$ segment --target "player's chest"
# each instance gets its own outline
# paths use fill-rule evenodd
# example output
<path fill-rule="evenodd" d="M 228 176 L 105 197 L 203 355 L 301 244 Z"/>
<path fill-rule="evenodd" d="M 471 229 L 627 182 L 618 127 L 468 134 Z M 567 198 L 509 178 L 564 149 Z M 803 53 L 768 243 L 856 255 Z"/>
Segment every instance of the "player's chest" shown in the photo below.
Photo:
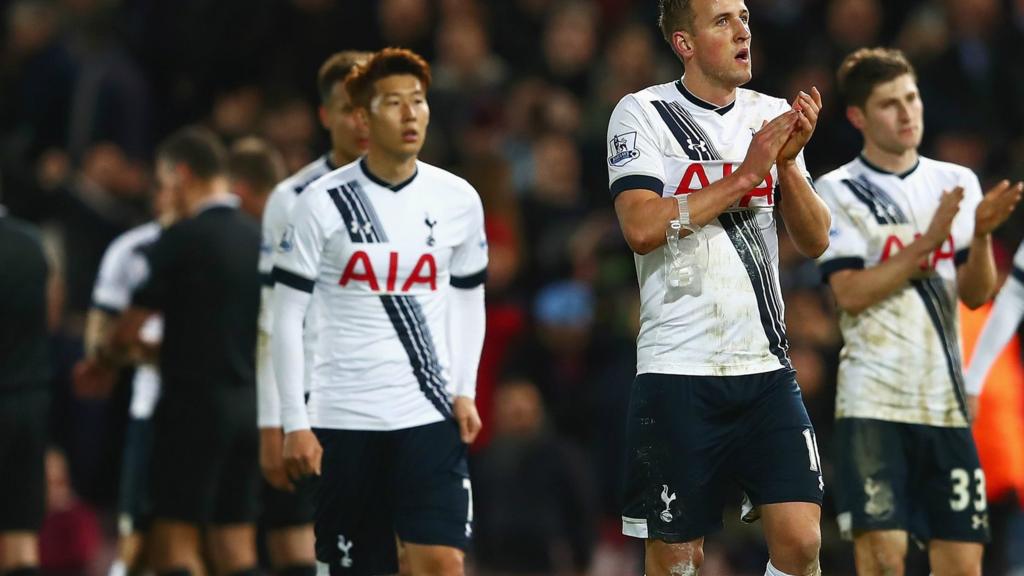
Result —
<path fill-rule="evenodd" d="M 342 225 L 329 241 L 324 254 L 324 268 L 327 273 L 338 276 L 338 285 L 347 290 L 381 293 L 420 293 L 436 291 L 438 287 L 448 282 L 448 271 L 452 253 L 461 236 L 460 224 L 441 206 L 418 201 L 402 202 L 400 198 L 388 198 L 343 214 Z"/>

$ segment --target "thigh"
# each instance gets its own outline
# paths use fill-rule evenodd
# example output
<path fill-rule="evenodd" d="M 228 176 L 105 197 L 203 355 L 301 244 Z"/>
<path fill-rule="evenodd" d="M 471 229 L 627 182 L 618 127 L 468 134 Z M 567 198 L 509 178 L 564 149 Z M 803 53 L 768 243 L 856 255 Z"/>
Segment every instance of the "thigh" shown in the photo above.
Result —
<path fill-rule="evenodd" d="M 727 414 L 708 417 L 709 409 L 705 398 L 695 392 L 695 387 L 709 384 L 706 380 L 674 375 L 641 374 L 634 380 L 628 412 L 626 443 L 626 471 L 622 519 L 624 535 L 673 543 L 691 542 L 722 528 L 722 512 L 726 499 L 728 479 L 724 474 L 729 452 L 735 449 L 734 418 Z"/>
<path fill-rule="evenodd" d="M 806 411 L 794 371 L 781 370 L 776 372 L 750 376 L 750 385 L 758 389 L 755 398 L 745 407 L 741 427 L 743 439 L 730 461 L 730 467 L 753 506 L 793 502 L 821 504 L 824 488 L 820 457 L 815 433 Z"/>
<path fill-rule="evenodd" d="M 314 523 L 316 558 L 333 575 L 369 576 L 396 573 L 398 568 L 394 521 L 397 496 L 392 482 L 394 433 L 384 432 L 316 429 L 316 434 L 323 449 L 321 472 L 315 495 L 315 514 Z"/>
<path fill-rule="evenodd" d="M 985 486 L 985 477 L 979 461 L 970 428 L 946 428 L 921 426 L 917 429 L 923 437 L 920 442 L 928 447 L 926 453 L 931 456 L 922 465 L 920 485 L 924 487 L 929 537 L 940 540 L 983 543 L 989 540 L 989 522 Z"/>
<path fill-rule="evenodd" d="M 912 528 L 910 520 L 911 510 L 916 507 L 910 500 L 909 483 L 912 464 L 910 458 L 916 444 L 909 434 L 909 425 L 884 421 L 854 418 L 844 418 L 837 421 L 835 439 L 836 495 L 840 528 L 846 538 L 860 532 L 894 530 L 908 531 Z"/>
<path fill-rule="evenodd" d="M 433 424 L 397 431 L 396 436 L 394 479 L 398 501 L 395 517 L 396 533 L 403 542 L 427 546 L 446 546 L 466 551 L 472 532 L 472 488 L 468 472 L 467 447 L 461 440 L 456 422 L 451 419 Z"/>
<path fill-rule="evenodd" d="M 37 532 L 41 527 L 44 514 L 45 496 L 45 456 L 47 440 L 49 397 L 45 392 L 33 391 L 25 393 L 6 393 L 0 397 L 0 459 L 8 473 L 0 473 L 0 532 L 24 531 Z M 9 472 L 17 469 L 17 473 Z"/>

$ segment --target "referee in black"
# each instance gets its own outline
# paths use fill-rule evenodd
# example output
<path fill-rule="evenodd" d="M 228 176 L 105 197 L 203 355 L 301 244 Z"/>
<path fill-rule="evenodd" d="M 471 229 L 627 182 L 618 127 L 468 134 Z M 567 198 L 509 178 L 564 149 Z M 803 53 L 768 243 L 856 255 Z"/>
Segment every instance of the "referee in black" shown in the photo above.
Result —
<path fill-rule="evenodd" d="M 0 343 L 0 576 L 34 576 L 40 573 L 37 534 L 43 519 L 45 498 L 44 462 L 48 431 L 50 365 L 47 323 L 47 291 L 48 267 L 38 232 L 33 226 L 7 215 L 0 205 Z"/>
<path fill-rule="evenodd" d="M 151 565 L 160 576 L 182 576 L 202 573 L 200 533 L 206 533 L 208 557 L 217 576 L 257 575 L 254 522 L 258 514 L 258 453 L 254 367 L 260 285 L 257 263 L 260 247 L 259 223 L 237 210 L 238 198 L 230 193 L 225 171 L 226 153 L 218 138 L 206 129 L 190 126 L 170 136 L 157 150 L 157 177 L 160 186 L 169 188 L 179 214 L 187 216 L 164 232 L 148 253 L 149 278 L 133 296 L 133 305 L 122 317 L 110 356 L 129 355 L 137 344 L 139 328 L 150 314 L 162 312 L 165 330 L 158 358 L 163 390 L 155 412 L 151 478 L 154 520 L 150 534 Z"/>

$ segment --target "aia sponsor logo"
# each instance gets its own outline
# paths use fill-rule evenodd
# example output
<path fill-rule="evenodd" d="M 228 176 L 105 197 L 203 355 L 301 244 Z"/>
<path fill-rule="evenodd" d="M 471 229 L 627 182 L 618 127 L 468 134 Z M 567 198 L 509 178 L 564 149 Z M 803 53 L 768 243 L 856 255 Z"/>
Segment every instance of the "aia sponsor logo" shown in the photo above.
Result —
<path fill-rule="evenodd" d="M 420 255 L 407 277 L 399 277 L 400 253 L 392 251 L 388 253 L 388 262 L 386 276 L 380 277 L 368 253 L 360 250 L 353 253 L 345 267 L 338 283 L 344 288 L 351 282 L 365 282 L 370 290 L 376 292 L 408 292 L 415 286 L 419 284 L 429 286 L 430 291 L 437 291 L 437 266 L 434 256 L 429 253 Z"/>
<path fill-rule="evenodd" d="M 688 194 L 701 190 L 730 175 L 738 165 L 731 163 L 690 163 L 684 172 L 678 184 L 675 195 Z M 774 180 L 770 172 L 761 184 L 750 191 L 739 200 L 737 206 L 743 208 L 748 207 L 755 198 L 762 197 L 766 205 L 774 206 Z"/>
<path fill-rule="evenodd" d="M 955 250 L 952 236 L 950 235 L 919 267 L 923 270 L 934 270 L 939 263 L 944 260 L 954 260 L 955 256 Z M 895 255 L 906 246 L 903 242 L 897 235 L 889 235 L 886 239 L 882 250 L 881 261 L 883 262 Z M 920 237 L 921 233 L 916 233 L 914 239 Z"/>

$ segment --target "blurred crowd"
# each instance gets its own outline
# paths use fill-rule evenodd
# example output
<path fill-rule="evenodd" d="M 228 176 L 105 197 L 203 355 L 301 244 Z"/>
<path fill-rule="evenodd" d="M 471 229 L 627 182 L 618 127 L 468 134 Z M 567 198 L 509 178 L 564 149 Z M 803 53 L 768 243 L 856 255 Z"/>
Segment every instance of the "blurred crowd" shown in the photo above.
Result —
<path fill-rule="evenodd" d="M 109 539 L 127 391 L 108 401 L 79 399 L 71 391 L 69 371 L 81 354 L 84 317 L 102 252 L 116 235 L 148 219 L 153 183 L 152 149 L 158 140 L 183 124 L 201 121 L 230 142 L 249 135 L 261 135 L 281 151 L 291 172 L 324 152 L 329 144 L 317 121 L 316 69 L 335 50 L 405 46 L 425 55 L 433 66 L 430 131 L 422 158 L 467 178 L 483 195 L 490 246 L 487 335 L 477 396 L 486 428 L 474 451 L 477 532 L 474 562 L 479 574 L 639 574 L 639 546 L 619 536 L 619 493 L 625 408 L 634 370 L 639 301 L 632 257 L 618 230 L 607 187 L 605 158 L 607 117 L 622 95 L 679 77 L 683 69 L 657 34 L 655 0 L 0 0 L 0 200 L 13 214 L 40 224 L 61 278 L 52 299 L 51 322 L 55 363 L 51 522 L 77 522 L 82 552 L 75 559 L 43 554 L 48 573 L 101 570 Z M 1024 0 L 746 0 L 752 15 L 754 80 L 748 87 L 787 99 L 813 85 L 823 92 L 826 106 L 805 158 L 816 177 L 856 156 L 861 145 L 833 88 L 835 67 L 853 48 L 888 44 L 907 51 L 919 73 L 926 118 L 924 155 L 969 166 L 986 185 L 1002 177 L 1024 178 Z M 791 355 L 824 452 L 829 451 L 837 358 L 841 343 L 831 299 L 814 265 L 782 241 L 781 272 Z M 761 574 L 766 554 L 758 536 L 727 518 L 731 531 L 710 541 L 706 573 Z M 837 541 L 831 500 L 826 496 L 822 565 L 829 574 L 852 574 L 851 546 Z M 997 235 L 1004 264 L 1024 234 L 1020 212 Z"/>

